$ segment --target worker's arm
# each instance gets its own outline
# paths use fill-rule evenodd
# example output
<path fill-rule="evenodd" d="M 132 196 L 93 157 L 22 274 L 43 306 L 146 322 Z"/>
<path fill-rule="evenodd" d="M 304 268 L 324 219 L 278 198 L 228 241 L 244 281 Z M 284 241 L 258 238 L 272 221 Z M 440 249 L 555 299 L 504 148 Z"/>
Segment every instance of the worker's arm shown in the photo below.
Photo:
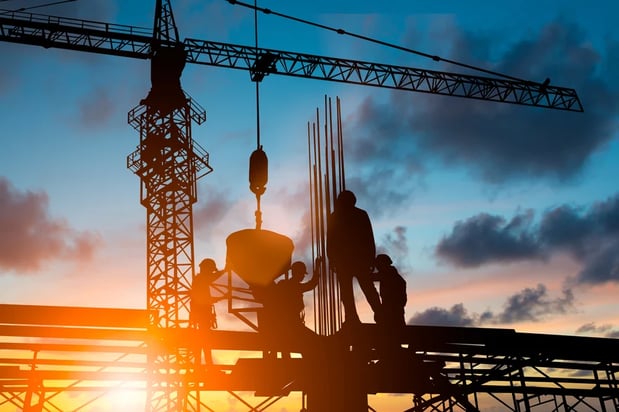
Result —
<path fill-rule="evenodd" d="M 311 279 L 307 282 L 302 284 L 302 288 L 303 292 L 311 290 L 315 288 L 319 282 L 320 274 L 322 270 L 323 262 L 323 258 L 319 256 L 316 258 L 314 268 Z"/>

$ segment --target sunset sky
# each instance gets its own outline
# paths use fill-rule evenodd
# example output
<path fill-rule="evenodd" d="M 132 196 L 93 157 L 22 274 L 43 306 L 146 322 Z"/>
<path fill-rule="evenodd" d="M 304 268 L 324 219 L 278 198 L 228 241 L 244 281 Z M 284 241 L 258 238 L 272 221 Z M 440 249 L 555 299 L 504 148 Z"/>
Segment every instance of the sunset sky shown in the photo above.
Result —
<path fill-rule="evenodd" d="M 326 96 L 342 101 L 347 185 L 357 196 L 357 205 L 369 211 L 379 249 L 390 254 L 407 281 L 409 298 L 406 314 L 409 323 L 512 328 L 518 331 L 619 337 L 619 141 L 618 137 L 619 4 L 609 0 L 562 0 L 503 2 L 473 1 L 339 1 L 283 2 L 260 0 L 258 6 L 441 57 L 525 79 L 575 88 L 586 112 L 576 113 L 272 75 L 260 85 L 261 140 L 269 159 L 269 181 L 262 202 L 264 228 L 290 236 L 296 243 L 295 258 L 307 258 L 307 234 L 302 231 L 307 204 L 307 127 Z M 135 149 L 140 137 L 127 123 L 127 113 L 150 91 L 149 61 L 4 43 L 0 43 L 0 100 L 3 144 L 0 153 L 0 303 L 145 308 L 145 210 L 139 203 L 139 178 L 126 168 L 126 156 Z M 183 89 L 207 110 L 207 122 L 193 128 L 193 138 L 208 151 L 214 172 L 200 180 L 194 213 L 196 259 L 212 257 L 222 266 L 225 259 L 225 238 L 232 232 L 254 226 L 255 200 L 247 185 L 248 158 L 256 145 L 255 87 L 247 72 L 188 64 L 182 79 Z M 267 48 L 460 73 L 461 68 L 261 13 L 259 17 L 259 46 Z M 190 0 L 172 2 L 181 37 L 254 45 L 253 11 L 223 0 Z M 42 13 L 151 28 L 155 1 L 81 0 L 32 11 Z M 4 0 L 0 7 L 11 10 L 44 2 Z"/>

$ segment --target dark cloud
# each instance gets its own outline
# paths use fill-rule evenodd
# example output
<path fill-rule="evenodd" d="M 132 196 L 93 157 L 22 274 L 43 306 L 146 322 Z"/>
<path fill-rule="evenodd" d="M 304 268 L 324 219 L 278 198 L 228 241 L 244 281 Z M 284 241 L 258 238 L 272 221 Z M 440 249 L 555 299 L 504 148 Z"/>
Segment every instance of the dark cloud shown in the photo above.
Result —
<path fill-rule="evenodd" d="M 576 280 L 581 283 L 592 284 L 598 284 L 608 282 L 615 282 L 619 281 L 619 239 L 613 239 L 606 242 L 598 242 L 600 249 L 590 248 L 583 259 L 584 266 L 582 270 L 578 275 Z"/>
<path fill-rule="evenodd" d="M 540 243 L 550 249 L 567 251 L 584 265 L 576 280 L 581 283 L 596 284 L 611 281 L 619 281 L 619 194 L 606 200 L 596 203 L 587 210 L 565 205 L 546 212 L 541 221 L 539 233 Z"/>
<path fill-rule="evenodd" d="M 470 315 L 462 303 L 454 305 L 449 309 L 434 307 L 417 313 L 409 319 L 408 324 L 421 324 L 451 326 L 480 326 L 490 324 L 510 324 L 525 321 L 539 321 L 549 316 L 564 314 L 574 310 L 574 296 L 570 290 L 565 290 L 562 297 L 549 298 L 546 286 L 539 284 L 535 289 L 527 288 L 509 297 L 506 301 L 501 312 L 497 313 L 487 311 L 480 314 L 474 313 Z"/>
<path fill-rule="evenodd" d="M 568 289 L 563 291 L 563 296 L 558 298 L 552 299 L 548 298 L 548 292 L 546 286 L 539 283 L 535 289 L 527 288 L 516 294 L 509 297 L 505 303 L 503 311 L 486 319 L 487 322 L 500 323 L 513 323 L 521 321 L 537 321 L 546 315 L 551 314 L 564 314 L 574 309 L 574 297 L 572 291 Z"/>
<path fill-rule="evenodd" d="M 436 249 L 438 256 L 458 266 L 467 267 L 476 267 L 489 262 L 510 262 L 522 259 L 541 258 L 543 254 L 538 246 L 535 238 L 531 232 L 531 226 L 533 214 L 530 210 L 515 216 L 509 222 L 499 216 L 491 215 L 483 213 L 461 222 L 456 223 L 451 233 L 440 241 Z"/>
<path fill-rule="evenodd" d="M 617 91 L 603 80 L 602 71 L 609 63 L 604 59 L 605 51 L 595 50 L 579 26 L 562 22 L 553 22 L 534 37 L 524 39 L 514 44 L 493 63 L 487 56 L 498 55 L 492 50 L 505 50 L 504 45 L 489 37 L 455 30 L 452 34 L 453 50 L 459 54 L 450 58 L 522 78 L 540 82 L 549 77 L 552 84 L 576 89 L 585 108 L 585 114 L 450 97 L 394 92 L 389 103 L 380 103 L 372 99 L 365 100 L 358 109 L 359 113 L 349 127 L 359 138 L 353 155 L 356 161 L 374 163 L 382 161 L 394 168 L 413 165 L 422 159 L 435 158 L 450 166 L 458 165 L 463 166 L 485 181 L 494 184 L 533 177 L 561 181 L 575 177 L 585 168 L 591 156 L 611 140 L 616 128 L 616 119 L 618 112 Z M 452 68 L 444 68 L 448 71 L 459 71 Z"/>
<path fill-rule="evenodd" d="M 480 323 L 477 315 L 469 315 L 463 304 L 459 302 L 459 304 L 454 305 L 449 309 L 434 307 L 428 309 L 423 312 L 418 312 L 408 320 L 407 324 L 437 325 L 435 326 L 474 326 Z"/>
<path fill-rule="evenodd" d="M 540 224 L 539 231 L 539 235 L 542 241 L 547 244 L 559 248 L 568 248 L 577 255 L 584 255 L 586 246 L 583 242 L 588 236 L 591 230 L 590 222 L 586 221 L 582 216 L 583 210 L 574 207 L 570 205 L 562 205 L 546 212 Z"/>
<path fill-rule="evenodd" d="M 48 215 L 48 199 L 46 193 L 21 192 L 14 188 L 6 178 L 0 177 L 0 226 L 2 230 L 0 234 L 0 270 L 20 272 L 35 272 L 48 262 L 54 260 L 87 260 L 92 256 L 100 241 L 98 236 L 89 232 L 78 232 L 72 229 L 65 221 L 53 218 Z"/>
<path fill-rule="evenodd" d="M 451 233 L 441 239 L 434 251 L 439 258 L 461 267 L 474 267 L 495 262 L 514 262 L 520 260 L 542 259 L 554 253 L 567 253 L 583 265 L 576 279 L 577 283 L 596 284 L 612 281 L 619 281 L 619 194 L 604 201 L 596 203 L 587 209 L 566 205 L 559 206 L 544 213 L 538 225 L 532 225 L 533 213 L 528 212 L 516 215 L 509 223 L 501 216 L 482 214 L 456 223 Z"/>
<path fill-rule="evenodd" d="M 610 338 L 619 338 L 619 330 L 608 324 L 600 325 L 592 322 L 583 325 L 575 331 L 577 334 L 594 335 Z"/>

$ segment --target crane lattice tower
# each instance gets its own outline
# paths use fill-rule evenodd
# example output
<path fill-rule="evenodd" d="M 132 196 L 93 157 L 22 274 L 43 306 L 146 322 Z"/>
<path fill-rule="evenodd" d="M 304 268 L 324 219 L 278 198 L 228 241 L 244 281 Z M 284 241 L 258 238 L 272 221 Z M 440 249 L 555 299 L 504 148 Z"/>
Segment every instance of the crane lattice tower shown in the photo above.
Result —
<path fill-rule="evenodd" d="M 193 219 L 193 205 L 197 200 L 197 180 L 212 170 L 208 162 L 208 153 L 193 141 L 191 133 L 192 120 L 201 125 L 206 119 L 205 111 L 182 91 L 180 80 L 186 57 L 184 49 L 178 39 L 178 35 L 169 1 L 158 0 L 156 5 L 153 41 L 151 48 L 151 76 L 152 88 L 141 104 L 129 112 L 128 121 L 141 134 L 138 148 L 127 157 L 127 167 L 140 177 L 140 200 L 146 211 L 147 310 L 152 314 L 151 326 L 163 330 L 177 329 L 190 326 L 189 294 L 194 274 Z M 186 373 L 193 363 L 191 349 L 178 347 L 171 351 L 164 350 L 151 354 L 150 367 L 149 397 L 152 410 L 174 410 L 187 404 L 187 393 L 178 380 L 169 378 L 179 373 Z"/>

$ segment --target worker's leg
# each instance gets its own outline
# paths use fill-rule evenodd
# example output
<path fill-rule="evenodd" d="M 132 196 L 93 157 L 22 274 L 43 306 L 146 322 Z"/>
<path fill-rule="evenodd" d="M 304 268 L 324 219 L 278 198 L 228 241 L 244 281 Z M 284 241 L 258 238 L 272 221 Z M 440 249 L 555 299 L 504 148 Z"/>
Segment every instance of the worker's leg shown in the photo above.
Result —
<path fill-rule="evenodd" d="M 344 307 L 344 321 L 346 322 L 359 323 L 360 321 L 356 309 L 353 290 L 352 275 L 344 271 L 342 271 L 337 273 L 337 276 L 340 288 L 340 296 L 342 303 Z"/>
<path fill-rule="evenodd" d="M 381 307 L 381 303 L 379 295 L 371 279 L 368 274 L 363 274 L 357 277 L 358 282 L 367 300 L 375 315 L 380 313 Z"/>
<path fill-rule="evenodd" d="M 204 358 L 204 364 L 207 369 L 213 365 L 210 341 L 211 338 L 209 332 L 210 330 L 203 326 L 205 329 L 200 330 L 200 335 L 199 333 L 200 338 L 201 350 L 203 354 Z M 202 356 L 202 354 L 199 355 Z"/>

